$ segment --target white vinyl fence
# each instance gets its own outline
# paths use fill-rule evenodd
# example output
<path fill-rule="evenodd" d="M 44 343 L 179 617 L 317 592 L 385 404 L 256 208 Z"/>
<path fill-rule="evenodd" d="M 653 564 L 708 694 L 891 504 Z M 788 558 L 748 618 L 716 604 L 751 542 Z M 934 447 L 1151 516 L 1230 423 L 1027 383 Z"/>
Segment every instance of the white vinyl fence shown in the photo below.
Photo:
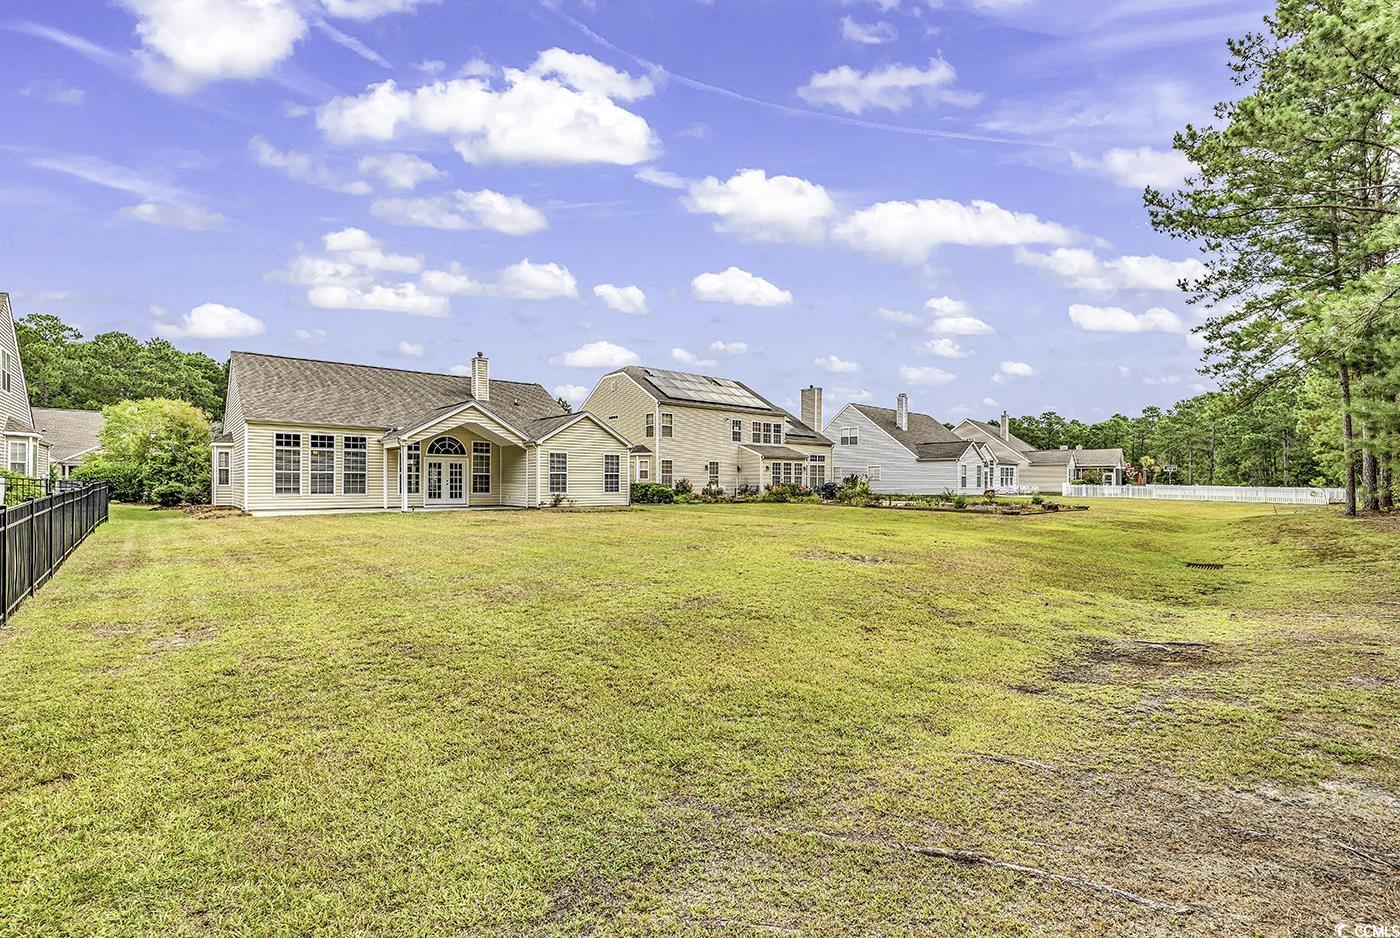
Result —
<path fill-rule="evenodd" d="M 1062 491 L 1064 497 L 1107 498 L 1127 498 L 1287 504 L 1309 504 L 1320 505 L 1344 502 L 1346 489 L 1336 488 L 1218 486 L 1166 485 L 1143 485 L 1113 486 L 1064 483 Z"/>

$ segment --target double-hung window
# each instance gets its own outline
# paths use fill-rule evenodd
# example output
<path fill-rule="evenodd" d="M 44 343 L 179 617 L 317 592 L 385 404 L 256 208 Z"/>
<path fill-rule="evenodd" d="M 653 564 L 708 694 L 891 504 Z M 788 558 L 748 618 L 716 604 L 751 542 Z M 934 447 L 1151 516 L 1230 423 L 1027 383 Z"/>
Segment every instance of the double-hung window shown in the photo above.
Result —
<path fill-rule="evenodd" d="M 222 448 L 217 455 L 217 484 L 220 486 L 227 486 L 231 484 L 230 473 L 230 454 L 228 450 Z"/>
<path fill-rule="evenodd" d="M 8 463 L 10 472 L 25 476 L 29 475 L 28 460 L 28 442 L 21 440 L 13 440 L 9 442 Z"/>
<path fill-rule="evenodd" d="M 605 493 L 620 493 L 620 455 L 604 455 L 604 463 L 603 484 Z"/>
<path fill-rule="evenodd" d="M 859 440 L 858 429 L 854 427 L 847 427 L 842 429 L 840 439 L 841 445 L 852 446 L 859 445 Z"/>
<path fill-rule="evenodd" d="M 959 488 L 968 488 L 968 473 L 966 464 L 962 464 L 959 468 Z"/>
<path fill-rule="evenodd" d="M 754 420 L 751 424 L 752 443 L 762 443 L 762 430 L 763 424 Z"/>
<path fill-rule="evenodd" d="M 12 382 L 11 373 L 13 365 L 13 359 L 11 353 L 7 350 L 0 350 L 0 369 L 3 369 L 3 377 L 0 377 L 0 382 L 3 382 L 3 391 L 10 391 L 12 387 Z"/>
<path fill-rule="evenodd" d="M 408 445 L 406 475 L 407 494 L 419 494 L 421 489 L 421 442 Z"/>
<path fill-rule="evenodd" d="M 645 481 L 649 480 L 649 469 L 650 465 L 649 460 L 642 459 L 637 462 L 637 472 L 639 481 Z"/>
<path fill-rule="evenodd" d="M 649 438 L 654 438 L 656 434 L 655 422 L 656 418 L 654 413 L 647 413 L 645 416 L 645 436 Z"/>
<path fill-rule="evenodd" d="M 813 454 L 809 456 L 809 486 L 815 488 L 825 483 L 827 468 L 826 463 L 828 458 L 824 455 Z"/>
<path fill-rule="evenodd" d="M 472 446 L 472 464 L 471 493 L 476 494 L 491 493 L 491 443 L 487 441 L 473 441 Z"/>
<path fill-rule="evenodd" d="M 708 482 L 709 486 L 718 486 L 720 483 L 720 463 L 717 461 L 711 461 L 706 466 Z"/>
<path fill-rule="evenodd" d="M 274 493 L 280 495 L 301 495 L 301 433 L 276 433 L 274 441 Z"/>
<path fill-rule="evenodd" d="M 659 465 L 660 477 L 660 484 L 669 487 L 673 484 L 673 460 L 661 460 Z"/>
<path fill-rule="evenodd" d="M 551 452 L 549 456 L 549 494 L 563 494 L 567 493 L 568 484 L 567 453 Z"/>
<path fill-rule="evenodd" d="M 321 494 L 333 495 L 335 491 L 335 439 L 334 435 L 312 434 L 310 438 L 310 493 L 314 495 Z"/>
<path fill-rule="evenodd" d="M 674 435 L 673 414 L 669 413 L 661 413 L 661 436 L 664 438 L 673 438 Z"/>
<path fill-rule="evenodd" d="M 345 436 L 343 440 L 343 469 L 342 490 L 344 495 L 367 495 L 367 438 L 363 436 Z"/>
<path fill-rule="evenodd" d="M 1015 486 L 1015 475 L 1016 471 L 1014 466 L 999 466 L 1001 488 L 1009 488 Z"/>
<path fill-rule="evenodd" d="M 742 442 L 743 433 L 742 430 L 742 420 L 735 419 L 731 421 L 731 440 L 735 442 Z"/>

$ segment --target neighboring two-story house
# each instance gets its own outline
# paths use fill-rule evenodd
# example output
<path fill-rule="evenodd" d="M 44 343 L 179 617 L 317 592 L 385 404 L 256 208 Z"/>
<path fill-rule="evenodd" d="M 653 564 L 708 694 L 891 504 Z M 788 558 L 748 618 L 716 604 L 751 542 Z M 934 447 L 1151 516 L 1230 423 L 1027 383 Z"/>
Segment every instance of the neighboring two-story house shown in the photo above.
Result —
<path fill-rule="evenodd" d="M 31 407 L 8 294 L 0 291 L 0 439 L 3 443 L 4 468 L 15 474 L 31 477 L 47 478 L 49 474 L 49 444 L 36 427 Z"/>
<path fill-rule="evenodd" d="M 849 403 L 826 425 L 826 433 L 837 442 L 833 456 L 838 477 L 856 475 L 865 478 L 873 492 L 885 494 L 979 494 L 995 486 L 996 465 L 993 456 L 983 444 L 962 439 L 930 415 L 909 411 L 907 394 L 900 393 L 894 409 Z"/>
<path fill-rule="evenodd" d="M 812 488 L 832 479 L 831 460 L 832 442 L 819 432 L 822 418 L 822 389 L 811 385 L 801 391 L 801 420 L 769 401 L 738 380 L 639 366 L 628 366 L 603 376 L 582 407 L 635 443 L 631 455 L 634 482 L 652 481 L 671 486 L 685 478 L 697 491 L 714 484 L 732 494 L 746 488 L 757 490 L 774 483 L 795 483 Z"/>

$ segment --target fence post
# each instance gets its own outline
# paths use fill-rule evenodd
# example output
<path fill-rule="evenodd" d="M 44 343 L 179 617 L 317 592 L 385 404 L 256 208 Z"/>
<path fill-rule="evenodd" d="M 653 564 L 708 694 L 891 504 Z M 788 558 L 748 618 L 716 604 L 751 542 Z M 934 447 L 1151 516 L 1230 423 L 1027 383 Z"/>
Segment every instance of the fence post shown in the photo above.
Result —
<path fill-rule="evenodd" d="M 8 554 L 7 550 L 9 537 L 9 510 L 0 503 L 0 623 L 7 623 L 8 619 L 9 604 L 8 600 L 9 596 L 8 583 L 9 579 Z M 3 478 L 0 478 L 0 491 L 3 491 Z"/>

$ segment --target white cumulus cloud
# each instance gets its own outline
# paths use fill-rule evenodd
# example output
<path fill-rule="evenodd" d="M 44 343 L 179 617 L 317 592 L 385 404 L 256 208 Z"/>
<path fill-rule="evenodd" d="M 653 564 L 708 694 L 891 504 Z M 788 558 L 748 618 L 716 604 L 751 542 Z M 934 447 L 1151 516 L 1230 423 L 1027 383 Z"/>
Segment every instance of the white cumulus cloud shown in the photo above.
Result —
<path fill-rule="evenodd" d="M 813 364 L 818 367 L 833 374 L 843 374 L 861 371 L 861 365 L 853 361 L 844 360 L 833 354 L 828 355 L 822 356 L 813 359 Z"/>
<path fill-rule="evenodd" d="M 572 384 L 561 384 L 553 387 L 552 392 L 556 398 L 563 398 L 576 408 L 584 402 L 590 393 L 590 389 L 584 386 Z"/>
<path fill-rule="evenodd" d="M 950 359 L 958 359 L 968 357 L 971 353 L 965 350 L 952 339 L 944 337 L 927 340 L 920 348 L 920 351 L 940 357 Z"/>
<path fill-rule="evenodd" d="M 120 209 L 121 216 L 155 225 L 192 231 L 203 231 L 222 228 L 226 221 L 223 215 L 188 202 L 143 202 Z"/>
<path fill-rule="evenodd" d="M 333 142 L 390 141 L 410 133 L 435 134 L 451 138 L 458 153 L 469 163 L 528 163 L 551 165 L 599 163 L 633 165 L 649 161 L 659 146 L 646 120 L 616 103 L 651 93 L 649 80 L 630 78 L 589 57 L 554 49 L 541 53 L 529 70 L 504 69 L 502 86 L 495 86 L 489 77 L 475 76 L 435 82 L 412 89 L 402 88 L 392 79 L 372 85 L 360 95 L 333 99 L 317 110 L 317 124 Z"/>
<path fill-rule="evenodd" d="M 940 385 L 949 383 L 955 380 L 956 376 L 940 368 L 928 366 L 910 366 L 906 365 L 900 367 L 899 374 L 902 381 L 907 384 L 914 385 Z"/>
<path fill-rule="evenodd" d="M 457 190 L 451 194 L 420 198 L 398 197 L 376 199 L 371 205 L 371 211 L 375 216 L 391 223 L 446 230 L 486 229 L 513 236 L 523 236 L 545 230 L 549 223 L 543 212 L 519 198 L 488 190 L 472 191 Z"/>
<path fill-rule="evenodd" d="M 781 289 L 767 280 L 737 267 L 731 266 L 722 272 L 700 274 L 692 280 L 692 293 L 696 299 L 706 302 L 716 302 L 765 307 L 777 307 L 791 304 L 793 297 L 789 291 Z"/>
<path fill-rule="evenodd" d="M 713 176 L 691 183 L 682 203 L 691 213 L 717 215 L 716 229 L 763 241 L 817 241 L 824 238 L 827 220 L 836 213 L 835 203 L 823 187 L 798 177 L 781 175 L 769 177 L 763 169 L 742 169 L 726 181 Z"/>
<path fill-rule="evenodd" d="M 261 136 L 254 136 L 249 143 L 249 151 L 252 158 L 258 165 L 279 170 L 289 178 L 325 189 L 356 195 L 365 195 L 372 189 L 365 181 L 345 178 L 328 168 L 319 158 L 304 152 L 280 150 Z"/>
<path fill-rule="evenodd" d="M 746 354 L 749 350 L 747 343 L 740 341 L 734 341 L 728 342 L 721 340 L 716 340 L 710 344 L 709 349 L 715 352 L 719 352 L 727 354 Z"/>
<path fill-rule="evenodd" d="M 144 79 L 159 90 L 175 94 L 189 94 L 214 81 L 226 79 L 254 79 L 263 75 L 288 56 L 307 30 L 307 23 L 292 0 L 120 0 L 137 18 L 136 31 L 143 45 L 137 52 Z"/>
<path fill-rule="evenodd" d="M 959 335 L 966 336 L 988 334 L 994 332 L 993 326 L 980 319 L 972 316 L 937 317 L 930 325 L 927 331 L 942 335 Z"/>
<path fill-rule="evenodd" d="M 526 259 L 504 269 L 499 276 L 496 289 L 500 295 L 513 298 L 537 300 L 560 298 L 576 298 L 578 294 L 577 280 L 565 266 L 553 263 L 536 264 Z"/>
<path fill-rule="evenodd" d="M 593 292 L 595 296 L 611 309 L 630 315 L 644 315 L 649 312 L 645 293 L 636 285 L 619 286 L 609 283 L 595 285 Z"/>
<path fill-rule="evenodd" d="M 864 72 L 846 65 L 812 75 L 807 84 L 798 89 L 797 94 L 811 105 L 832 106 L 859 115 L 868 109 L 902 110 L 912 105 L 916 92 L 927 100 L 969 107 L 977 102 L 979 96 L 949 89 L 956 76 L 954 68 L 942 58 L 933 57 L 926 68 L 894 64 Z"/>
<path fill-rule="evenodd" d="M 834 233 L 837 238 L 862 251 L 904 263 L 917 264 L 925 262 L 934 248 L 947 244 L 975 247 L 1006 246 L 1029 244 L 1066 244 L 1075 238 L 1070 230 L 1056 223 L 1042 220 L 1033 214 L 1010 211 L 990 201 L 976 200 L 966 204 L 946 199 L 882 202 L 856 212 L 835 227 Z"/>
<path fill-rule="evenodd" d="M 1113 148 L 1106 151 L 1099 158 L 1086 157 L 1076 153 L 1071 154 L 1073 165 L 1077 168 L 1098 172 L 1124 187 L 1140 189 L 1150 186 L 1161 189 L 1171 189 L 1181 186 L 1186 177 L 1194 171 L 1194 166 L 1184 154 L 1174 150 L 1159 150 L 1145 146 L 1136 148 Z"/>
<path fill-rule="evenodd" d="M 214 303 L 206 303 L 193 308 L 176 322 L 157 322 L 154 329 L 158 334 L 171 338 L 183 338 L 201 340 L 222 340 L 246 338 L 265 332 L 265 323 L 235 307 Z"/>
<path fill-rule="evenodd" d="M 418 358 L 423 358 L 427 352 L 424 343 L 404 340 L 398 343 L 397 350 L 399 354 L 407 357 Z"/>
<path fill-rule="evenodd" d="M 718 363 L 714 360 L 705 358 L 681 347 L 674 347 L 671 351 L 672 358 L 679 363 L 692 367 L 712 367 Z"/>
<path fill-rule="evenodd" d="M 370 155 L 362 158 L 358 164 L 358 169 L 361 174 L 377 177 L 390 188 L 401 190 L 412 190 L 422 183 L 444 177 L 444 173 L 430 162 L 414 155 L 405 153 L 384 153 Z"/>
<path fill-rule="evenodd" d="M 877 317 L 886 321 L 904 325 L 911 325 L 919 322 L 919 317 L 903 311 L 885 307 L 879 307 L 876 311 Z"/>
<path fill-rule="evenodd" d="M 439 318 L 449 316 L 450 306 L 446 297 L 426 294 L 412 281 L 394 284 L 372 284 L 364 288 L 341 284 L 328 284 L 313 286 L 307 291 L 307 302 L 314 307 L 329 309 L 386 311 Z"/>
<path fill-rule="evenodd" d="M 1045 254 L 1018 247 L 1014 257 L 1018 263 L 1045 271 L 1057 280 L 1076 289 L 1105 293 L 1122 290 L 1177 291 L 1178 280 L 1194 280 L 1207 272 L 1204 264 L 1194 259 L 1174 261 L 1152 255 L 1128 255 L 1102 260 L 1089 250 L 1080 248 L 1057 248 Z"/>
<path fill-rule="evenodd" d="M 1103 307 L 1084 304 L 1072 304 L 1068 311 L 1069 318 L 1080 329 L 1091 332 L 1134 333 L 1154 332 L 1175 333 L 1184 333 L 1187 327 L 1178 315 L 1162 307 L 1154 307 L 1140 314 L 1135 314 L 1121 307 Z"/>
<path fill-rule="evenodd" d="M 968 306 L 965 302 L 946 296 L 933 297 L 925 302 L 924 308 L 933 312 L 938 317 L 945 317 L 960 316 L 966 314 L 968 310 Z"/>
<path fill-rule="evenodd" d="M 590 368 L 616 368 L 635 363 L 639 360 L 637 354 L 626 348 L 604 340 L 584 344 L 577 349 L 551 357 L 551 363 L 567 367 Z"/>
<path fill-rule="evenodd" d="M 1037 372 L 1035 368 L 1028 363 L 1020 361 L 1004 361 L 999 364 L 998 369 L 991 379 L 996 383 L 1003 384 L 1018 379 L 1034 376 Z"/>
<path fill-rule="evenodd" d="M 882 21 L 870 22 L 870 23 L 858 21 L 848 15 L 841 19 L 842 37 L 846 40 L 865 45 L 878 45 L 895 40 L 898 36 L 898 31 L 893 24 Z"/>

